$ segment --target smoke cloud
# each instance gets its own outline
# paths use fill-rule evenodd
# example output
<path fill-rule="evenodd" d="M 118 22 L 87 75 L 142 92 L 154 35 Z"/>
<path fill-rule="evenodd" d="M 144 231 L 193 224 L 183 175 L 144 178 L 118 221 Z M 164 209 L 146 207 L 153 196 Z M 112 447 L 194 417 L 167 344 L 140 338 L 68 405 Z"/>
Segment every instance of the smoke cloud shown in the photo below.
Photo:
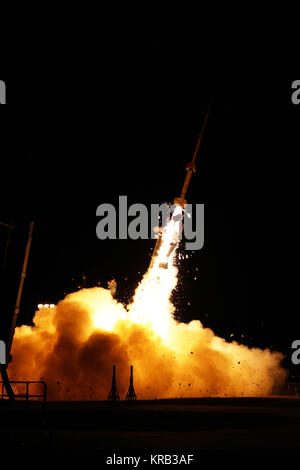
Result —
<path fill-rule="evenodd" d="M 178 281 L 178 270 L 174 262 L 175 251 L 169 256 L 169 247 L 180 232 L 173 218 L 164 229 L 161 247 L 136 290 L 132 303 L 125 306 L 113 298 L 110 290 L 99 287 L 81 290 L 68 295 L 52 308 L 41 308 L 35 312 L 33 327 L 24 325 L 16 329 L 12 352 L 13 360 L 9 366 L 10 379 L 19 380 L 44 380 L 48 387 L 48 399 L 53 400 L 98 400 L 107 398 L 111 384 L 113 364 L 117 366 L 117 386 L 121 399 L 125 397 L 129 384 L 130 365 L 134 365 L 134 386 L 138 399 L 177 397 L 230 396 L 266 396 L 272 393 L 274 387 L 283 383 L 287 375 L 281 366 L 282 353 L 246 347 L 235 342 L 229 343 L 214 334 L 212 330 L 203 326 L 200 321 L 193 321 L 188 324 L 178 322 L 173 315 L 175 309 L 169 298 Z M 182 208 L 178 206 L 174 213 L 182 213 Z M 167 265 L 167 269 L 160 269 L 160 263 Z"/>
<path fill-rule="evenodd" d="M 134 364 L 134 385 L 138 398 L 145 399 L 172 397 L 230 396 L 265 396 L 271 393 L 274 385 L 278 385 L 285 380 L 285 371 L 279 366 L 283 355 L 268 350 L 252 349 L 236 343 L 227 343 L 221 338 L 215 336 L 212 330 L 206 328 L 198 321 L 193 321 L 188 324 L 180 323 L 169 316 L 168 335 L 164 338 L 155 329 L 155 325 L 150 322 L 139 322 L 132 317 L 129 310 L 113 299 L 109 290 L 98 287 L 85 289 L 68 295 L 53 308 L 41 308 L 35 312 L 33 327 L 24 325 L 16 329 L 13 350 L 13 360 L 9 368 L 9 373 L 12 380 L 44 380 L 48 386 L 48 396 L 50 400 L 93 400 L 106 399 L 111 385 L 112 365 L 117 365 L 117 386 L 121 399 L 125 397 L 128 388 L 130 364 Z"/>

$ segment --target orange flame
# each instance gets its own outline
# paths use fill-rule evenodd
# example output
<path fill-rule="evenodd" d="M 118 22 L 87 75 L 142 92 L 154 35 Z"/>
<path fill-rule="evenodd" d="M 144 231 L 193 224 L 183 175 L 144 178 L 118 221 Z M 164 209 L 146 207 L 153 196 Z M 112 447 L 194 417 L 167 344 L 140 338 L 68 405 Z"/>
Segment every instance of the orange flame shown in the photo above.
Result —
<path fill-rule="evenodd" d="M 187 324 L 179 322 L 173 318 L 174 307 L 170 300 L 170 296 L 177 283 L 178 268 L 172 264 L 175 251 L 169 260 L 169 269 L 159 269 L 159 263 L 165 258 L 171 239 L 179 235 L 177 226 L 171 220 L 164 230 L 163 242 L 156 260 L 136 289 L 132 303 L 126 307 L 113 298 L 110 290 L 99 287 L 81 290 L 68 295 L 55 306 L 48 308 L 42 307 L 35 312 L 33 327 L 24 325 L 16 329 L 13 347 L 13 360 L 9 367 L 11 380 L 45 380 L 48 385 L 49 400 L 91 400 L 106 399 L 111 385 L 112 365 L 117 364 L 117 386 L 122 399 L 128 390 L 130 364 L 134 364 L 134 386 L 139 399 L 175 397 L 230 396 L 268 396 L 275 386 L 284 382 L 286 375 L 280 364 L 283 357 L 281 353 L 246 347 L 235 342 L 229 343 L 214 334 L 212 330 L 203 327 L 199 320 Z"/>

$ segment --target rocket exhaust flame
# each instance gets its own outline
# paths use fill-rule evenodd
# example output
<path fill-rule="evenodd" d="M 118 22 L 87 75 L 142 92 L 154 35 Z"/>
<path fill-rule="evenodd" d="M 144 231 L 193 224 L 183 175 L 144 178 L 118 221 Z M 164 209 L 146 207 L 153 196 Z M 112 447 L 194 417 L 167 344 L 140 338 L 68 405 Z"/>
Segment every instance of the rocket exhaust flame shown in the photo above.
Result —
<path fill-rule="evenodd" d="M 42 307 L 35 312 L 33 327 L 24 325 L 16 329 L 12 352 L 13 360 L 8 367 L 11 380 L 45 380 L 48 386 L 49 400 L 106 400 L 111 386 L 111 372 L 113 364 L 118 366 L 118 390 L 121 397 L 125 397 L 128 389 L 128 370 L 133 363 L 135 372 L 135 389 L 140 399 L 176 397 L 229 396 L 266 396 L 271 393 L 275 385 L 280 385 L 286 379 L 286 373 L 281 366 L 282 354 L 241 345 L 235 342 L 229 343 L 214 334 L 212 330 L 203 326 L 200 321 L 192 321 L 188 324 L 178 322 L 173 316 L 175 308 L 170 300 L 170 296 L 177 283 L 178 268 L 174 264 L 175 248 L 168 258 L 168 269 L 160 269 L 159 264 L 164 262 L 171 243 L 177 237 L 178 226 L 172 219 L 165 228 L 158 252 L 137 288 L 131 303 L 125 307 L 114 298 L 109 289 L 98 287 L 82 290 L 69 294 L 53 308 Z"/>
<path fill-rule="evenodd" d="M 160 268 L 168 269 L 168 259 L 171 254 L 178 245 L 179 238 L 179 234 L 181 231 L 181 225 L 177 223 L 182 221 L 182 211 L 185 207 L 187 203 L 185 197 L 191 180 L 192 174 L 196 172 L 196 168 L 195 164 L 199 151 L 199 150 L 207 124 L 208 119 L 212 106 L 214 100 L 214 96 L 210 102 L 207 110 L 200 134 L 199 135 L 193 156 L 192 160 L 186 167 L 186 171 L 187 171 L 184 182 L 181 192 L 180 197 L 174 198 L 174 204 L 177 206 L 174 212 L 172 219 L 174 225 L 173 230 L 173 234 L 172 239 L 169 245 L 169 248 L 164 261 L 161 261 L 159 265 Z M 154 251 L 153 256 L 153 260 L 156 255 L 161 245 L 161 234 L 158 238 Z M 176 223 L 178 228 L 177 227 L 175 231 Z M 152 267 L 152 261 L 150 267 Z"/>

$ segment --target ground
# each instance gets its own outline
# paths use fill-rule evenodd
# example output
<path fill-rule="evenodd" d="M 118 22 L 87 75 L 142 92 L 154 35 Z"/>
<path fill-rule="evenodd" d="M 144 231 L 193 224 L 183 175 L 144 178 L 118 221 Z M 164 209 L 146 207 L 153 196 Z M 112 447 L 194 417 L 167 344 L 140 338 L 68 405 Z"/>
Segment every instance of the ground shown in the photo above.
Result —
<path fill-rule="evenodd" d="M 6 449 L 16 448 L 24 450 L 65 451 L 72 453 L 76 451 L 100 451 L 102 455 L 146 453 L 157 452 L 177 452 L 246 451 L 285 451 L 292 452 L 300 450 L 300 400 L 296 397 L 291 398 L 189 399 L 146 401 L 139 401 L 133 404 L 122 402 L 117 406 L 109 406 L 106 402 L 80 403 L 30 403 L 18 402 L 14 404 L 0 402 L 0 447 Z"/>

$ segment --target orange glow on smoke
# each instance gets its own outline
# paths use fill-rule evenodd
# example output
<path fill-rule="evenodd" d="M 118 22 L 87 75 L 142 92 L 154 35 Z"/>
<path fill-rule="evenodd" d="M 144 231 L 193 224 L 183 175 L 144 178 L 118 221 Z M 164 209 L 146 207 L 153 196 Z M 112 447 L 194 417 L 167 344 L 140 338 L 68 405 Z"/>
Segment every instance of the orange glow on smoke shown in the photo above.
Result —
<path fill-rule="evenodd" d="M 94 287 L 69 294 L 55 306 L 47 307 L 40 305 L 35 314 L 33 327 L 24 325 L 16 329 L 12 352 L 13 360 L 9 366 L 9 375 L 12 380 L 43 380 L 47 382 L 49 400 L 91 400 L 106 399 L 111 385 L 112 365 L 117 365 L 117 387 L 122 400 L 128 389 L 130 364 L 134 364 L 134 386 L 139 399 L 175 397 L 228 396 L 265 396 L 271 393 L 274 387 L 284 382 L 287 374 L 281 367 L 282 354 L 268 350 L 252 349 L 234 342 L 228 343 L 203 326 L 199 320 L 185 324 L 173 319 L 174 307 L 170 300 L 170 295 L 177 283 L 178 268 L 171 262 L 175 252 L 170 256 L 168 269 L 159 269 L 159 262 L 164 260 L 171 240 L 178 235 L 178 228 L 170 221 L 164 232 L 163 242 L 156 260 L 146 273 L 136 290 L 132 303 L 126 307 L 113 298 L 109 289 Z"/>

